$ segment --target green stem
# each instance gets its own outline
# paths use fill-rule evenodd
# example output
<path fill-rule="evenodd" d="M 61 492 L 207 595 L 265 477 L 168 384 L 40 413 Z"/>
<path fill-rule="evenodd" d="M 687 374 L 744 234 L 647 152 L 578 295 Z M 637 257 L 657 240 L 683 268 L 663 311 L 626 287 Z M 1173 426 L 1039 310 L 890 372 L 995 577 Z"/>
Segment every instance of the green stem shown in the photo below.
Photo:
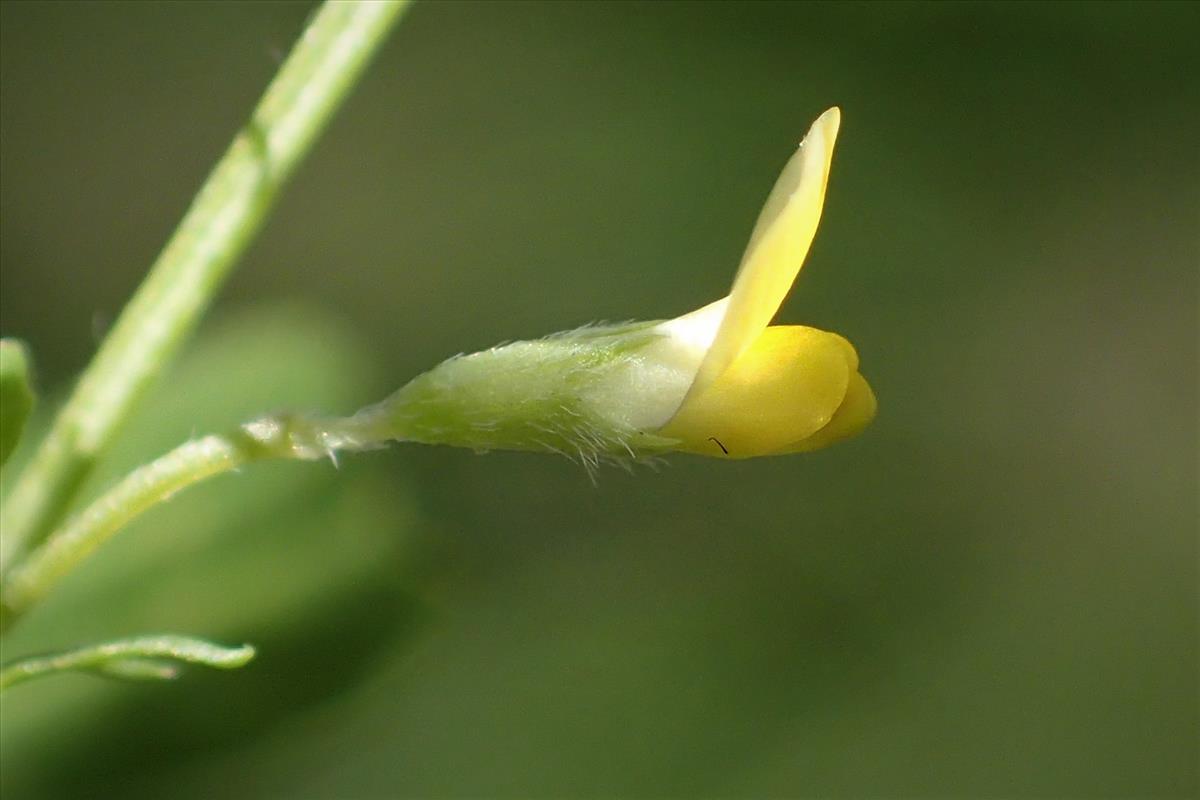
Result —
<path fill-rule="evenodd" d="M 280 190 L 343 100 L 408 3 L 404 0 L 330 2 L 320 8 L 263 96 L 251 119 L 213 170 L 145 280 L 115 324 L 0 511 L 0 577 L 8 572 L 19 557 L 46 535 L 59 519 L 139 396 L 189 334 L 255 233 L 261 228 Z"/>
<path fill-rule="evenodd" d="M 226 435 L 211 435 L 187 442 L 159 458 L 133 471 L 65 524 L 8 575 L 0 595 L 0 631 L 5 630 L 85 558 L 137 516 L 186 487 L 254 461 L 276 458 L 311 460 L 332 455 L 336 449 L 360 447 L 343 434 L 331 432 L 335 423 L 297 416 L 265 417 Z"/>

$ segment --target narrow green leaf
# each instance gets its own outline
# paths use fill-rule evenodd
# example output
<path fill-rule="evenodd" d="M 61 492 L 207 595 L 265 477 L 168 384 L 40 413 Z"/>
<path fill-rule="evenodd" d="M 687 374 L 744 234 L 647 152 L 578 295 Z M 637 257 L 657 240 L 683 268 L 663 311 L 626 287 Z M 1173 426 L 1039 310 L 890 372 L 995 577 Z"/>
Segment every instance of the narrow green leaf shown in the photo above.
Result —
<path fill-rule="evenodd" d="M 128 680 L 171 680 L 177 678 L 180 672 L 180 668 L 178 664 L 168 661 L 156 659 L 144 659 L 139 658 L 114 661 L 103 665 L 95 670 L 101 674 L 116 678 Z"/>
<path fill-rule="evenodd" d="M 193 663 L 220 669 L 233 669 L 243 666 L 255 656 L 253 646 L 226 647 L 193 637 L 174 635 L 151 635 L 117 640 L 53 654 L 23 658 L 0 668 L 0 691 L 23 681 L 71 670 L 88 671 L 125 679 L 172 679 L 178 675 L 178 665 L 172 662 Z"/>
<path fill-rule="evenodd" d="M 29 374 L 29 361 L 25 344 L 15 339 L 1 339 L 0 344 L 0 464 L 5 463 L 17 444 L 34 403 Z"/>

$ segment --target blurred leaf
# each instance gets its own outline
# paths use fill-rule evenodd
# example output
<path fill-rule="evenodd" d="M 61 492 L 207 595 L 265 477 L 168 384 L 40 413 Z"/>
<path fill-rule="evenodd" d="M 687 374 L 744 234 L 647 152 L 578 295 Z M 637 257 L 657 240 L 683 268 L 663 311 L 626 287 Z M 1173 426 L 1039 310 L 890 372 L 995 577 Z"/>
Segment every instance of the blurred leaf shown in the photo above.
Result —
<path fill-rule="evenodd" d="M 263 463 L 193 488 L 138 519 L 71 575 L 5 638 L 5 654 L 55 650 L 66 643 L 158 627 L 198 631 L 214 639 L 252 639 L 260 649 L 256 662 L 233 681 L 206 682 L 199 674 L 190 679 L 188 692 L 157 698 L 149 688 L 63 679 L 6 696 L 2 722 L 5 790 L 48 781 L 51 786 L 72 778 L 55 767 L 67 752 L 94 753 L 99 741 L 114 741 L 106 762 L 145 757 L 145 750 L 129 751 L 103 731 L 155 729 L 164 764 L 202 743 L 245 738 L 354 680 L 411 620 L 416 605 L 407 589 L 406 550 L 416 515 L 403 485 L 377 474 L 378 456 L 366 454 L 345 460 L 338 470 L 328 463 Z M 194 433 L 225 428 L 264 411 L 291 407 L 333 412 L 346 411 L 373 399 L 361 345 L 338 323 L 312 310 L 287 305 L 261 309 L 219 321 L 201 336 L 135 418 L 93 484 L 93 491 Z M 230 705 L 240 709 L 234 720 L 215 711 Z M 65 729 L 60 721 L 69 714 L 73 723 Z"/>
<path fill-rule="evenodd" d="M 31 387 L 27 349 L 23 343 L 14 339 L 2 339 L 0 343 L 0 465 L 5 463 L 19 441 L 34 402 L 34 395 Z"/>

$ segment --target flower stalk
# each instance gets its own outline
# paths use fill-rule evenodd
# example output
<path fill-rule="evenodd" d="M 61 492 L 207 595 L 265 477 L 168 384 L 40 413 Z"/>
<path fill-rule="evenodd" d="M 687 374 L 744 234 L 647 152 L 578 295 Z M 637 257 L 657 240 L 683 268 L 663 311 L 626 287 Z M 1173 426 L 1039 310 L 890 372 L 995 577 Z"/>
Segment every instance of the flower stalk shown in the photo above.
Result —
<path fill-rule="evenodd" d="M 408 5 L 408 0 L 326 2 L 316 13 L 260 101 L 251 118 L 213 170 L 132 300 L 125 308 L 4 503 L 0 518 L 0 576 L 8 573 L 21 555 L 44 538 L 59 520 L 136 401 L 192 330 L 246 247 L 264 223 L 279 192 L 354 85 L 361 73 Z"/>
<path fill-rule="evenodd" d="M 276 458 L 310 460 L 333 455 L 343 441 L 332 436 L 321 421 L 297 416 L 261 418 L 225 435 L 210 435 L 187 442 L 159 458 L 134 470 L 55 532 L 8 576 L 0 593 L 0 631 L 6 630 L 70 571 L 136 517 L 185 488 L 252 462 Z"/>

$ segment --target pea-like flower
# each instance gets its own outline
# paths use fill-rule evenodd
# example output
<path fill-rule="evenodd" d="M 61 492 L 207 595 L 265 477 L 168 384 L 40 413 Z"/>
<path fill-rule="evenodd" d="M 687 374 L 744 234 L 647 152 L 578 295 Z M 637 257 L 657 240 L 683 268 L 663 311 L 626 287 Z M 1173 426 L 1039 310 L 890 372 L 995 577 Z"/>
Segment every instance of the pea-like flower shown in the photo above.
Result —
<path fill-rule="evenodd" d="M 779 177 L 760 214 L 728 296 L 681 317 L 665 321 L 589 326 L 534 341 L 517 342 L 449 360 L 420 376 L 381 403 L 361 411 L 333 430 L 332 446 L 366 446 L 386 439 L 466 446 L 479 450 L 510 449 L 561 452 L 591 466 L 602 460 L 638 458 L 677 450 L 728 459 L 811 451 L 856 434 L 870 422 L 876 411 L 875 396 L 858 370 L 858 356 L 850 343 L 839 335 L 804 326 L 769 326 L 803 263 L 819 224 L 840 117 L 839 109 L 831 108 L 817 119 Z"/>

